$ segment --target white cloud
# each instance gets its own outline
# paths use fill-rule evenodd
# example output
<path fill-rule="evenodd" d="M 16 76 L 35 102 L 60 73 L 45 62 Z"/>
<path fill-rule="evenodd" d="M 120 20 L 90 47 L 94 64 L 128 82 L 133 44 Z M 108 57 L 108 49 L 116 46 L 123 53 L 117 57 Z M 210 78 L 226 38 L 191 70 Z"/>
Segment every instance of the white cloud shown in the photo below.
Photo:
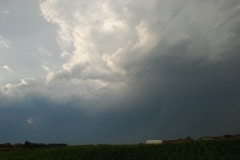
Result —
<path fill-rule="evenodd" d="M 46 57 L 44 56 L 51 57 L 52 55 L 52 54 L 48 49 L 41 47 L 38 48 L 38 49 L 40 56 Z"/>
<path fill-rule="evenodd" d="M 6 9 L 4 9 L 0 8 L 0 14 L 8 14 L 10 12 Z"/>
<path fill-rule="evenodd" d="M 6 38 L 0 34 L 0 47 L 10 48 L 10 41 Z M 7 9 L 3 8 L 2 8 L 0 6 L 0 18 L 4 17 L 2 15 L 10 13 L 9 12 Z"/>
<path fill-rule="evenodd" d="M 216 28 L 223 23 L 223 22 L 222 18 L 221 20 L 218 20 L 220 21 L 213 25 L 215 26 L 211 27 L 214 29 Z"/>
<path fill-rule="evenodd" d="M 40 47 L 39 46 L 38 51 L 42 60 L 41 64 L 41 68 L 46 71 L 49 72 L 51 70 L 50 63 L 51 63 L 49 59 L 54 55 L 47 49 L 42 47 Z"/>
<path fill-rule="evenodd" d="M 43 70 L 47 71 L 48 73 L 50 70 L 50 69 L 45 62 L 42 62 L 41 66 Z"/>
<path fill-rule="evenodd" d="M 6 94 L 4 95 L 9 95 L 13 96 L 18 95 L 23 95 L 24 91 L 25 89 L 25 91 L 29 89 L 31 90 L 35 88 L 34 86 L 36 81 L 36 79 L 32 77 L 28 78 L 25 78 L 20 80 L 20 82 L 15 84 L 11 83 L 6 84 L 5 86 L 1 88 L 2 93 Z"/>
<path fill-rule="evenodd" d="M 25 121 L 26 124 L 29 125 L 34 125 L 38 124 L 39 120 L 40 120 L 39 117 L 31 116 L 32 117 L 28 117 Z"/>
<path fill-rule="evenodd" d="M 1 6 L 0 7 L 0 14 L 8 14 L 9 12 L 9 11 L 6 7 L 2 7 L 5 5 Z"/>
<path fill-rule="evenodd" d="M 47 84 L 54 83 L 71 83 L 77 87 L 81 85 L 82 91 L 91 93 L 102 88 L 109 88 L 117 86 L 128 85 L 130 78 L 145 68 L 140 65 L 145 64 L 148 69 L 150 64 L 143 63 L 157 52 L 162 55 L 167 54 L 174 54 L 184 49 L 184 55 L 193 60 L 203 58 L 212 61 L 218 60 L 222 58 L 226 51 L 230 49 L 229 42 L 233 41 L 235 35 L 232 31 L 234 25 L 238 23 L 238 19 L 239 6 L 235 6 L 227 5 L 227 2 L 219 1 L 217 5 L 214 1 L 206 1 L 202 2 L 183 0 L 179 1 L 173 0 L 167 1 L 156 1 L 158 0 L 142 1 L 133 0 L 119 1 L 102 0 L 96 1 L 92 0 L 86 1 L 72 1 L 69 3 L 63 0 L 48 0 L 40 2 L 41 11 L 44 18 L 49 22 L 58 25 L 57 37 L 57 41 L 61 49 L 61 55 L 65 56 L 66 60 L 58 70 L 52 71 L 48 66 L 46 62 L 42 63 L 42 68 L 48 72 L 46 76 Z M 156 52 L 156 47 L 159 47 Z"/>
<path fill-rule="evenodd" d="M 12 70 L 9 66 L 5 65 L 3 65 L 3 69 L 7 70 L 8 72 L 12 72 Z"/>
<path fill-rule="evenodd" d="M 0 6 L 0 20 L 5 20 L 5 15 L 10 13 L 8 9 L 5 8 Z"/>
<path fill-rule="evenodd" d="M 1 46 L 6 48 L 10 48 L 10 41 L 1 35 L 0 36 L 0 48 Z"/>
<path fill-rule="evenodd" d="M 42 1 L 41 8 L 42 13 L 46 20 L 59 26 L 58 35 L 58 43 L 62 50 L 62 55 L 68 55 L 69 58 L 60 71 L 54 73 L 50 72 L 47 77 L 47 81 L 54 80 L 54 78 L 78 79 L 87 83 L 91 83 L 96 80 L 101 82 L 100 84 L 107 83 L 111 86 L 111 84 L 123 83 L 126 75 L 130 71 L 125 68 L 128 62 L 126 61 L 131 54 L 140 54 L 145 53 L 155 46 L 157 45 L 158 39 L 149 27 L 148 19 L 139 19 L 131 10 L 130 1 L 110 1 L 106 0 L 96 1 L 87 1 L 83 2 L 75 1 L 71 3 L 67 3 L 64 1 L 58 1 Z M 117 76 L 119 78 L 109 78 Z M 152 1 L 153 4 L 156 1 Z"/>
<path fill-rule="evenodd" d="M 25 122 L 30 125 L 34 123 L 34 119 L 35 118 L 31 117 L 27 119 L 26 118 Z"/>
<path fill-rule="evenodd" d="M 157 45 L 158 41 L 158 39 L 153 32 L 152 34 L 149 28 L 147 23 L 143 21 L 139 24 L 139 25 L 135 27 L 137 32 L 137 34 L 139 38 L 139 42 L 137 42 L 133 47 L 133 49 L 141 48 L 140 49 L 145 51 L 146 52 L 150 50 L 148 49 L 150 49 Z"/>

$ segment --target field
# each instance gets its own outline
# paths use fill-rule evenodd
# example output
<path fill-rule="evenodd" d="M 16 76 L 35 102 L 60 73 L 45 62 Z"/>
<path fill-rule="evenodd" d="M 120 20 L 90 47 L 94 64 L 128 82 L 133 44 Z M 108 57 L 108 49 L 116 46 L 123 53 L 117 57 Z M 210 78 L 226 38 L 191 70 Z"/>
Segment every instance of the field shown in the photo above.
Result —
<path fill-rule="evenodd" d="M 147 145 L 143 144 L 131 145 L 90 145 L 72 146 L 60 147 L 38 148 L 27 148 L 9 149 L 5 148 L 0 149 L 0 160 L 65 160 L 240 160 L 240 140 L 216 140 L 212 141 L 197 141 L 169 144 Z"/>

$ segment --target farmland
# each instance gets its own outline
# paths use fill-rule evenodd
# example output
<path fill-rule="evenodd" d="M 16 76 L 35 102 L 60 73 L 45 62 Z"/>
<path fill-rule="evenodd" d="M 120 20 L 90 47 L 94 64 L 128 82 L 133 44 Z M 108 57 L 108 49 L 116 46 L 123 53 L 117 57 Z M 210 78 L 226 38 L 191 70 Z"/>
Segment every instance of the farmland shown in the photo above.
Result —
<path fill-rule="evenodd" d="M 197 140 L 188 142 L 176 143 L 163 144 L 153 145 L 140 144 L 128 145 L 87 145 L 69 146 L 57 147 L 35 148 L 5 148 L 0 149 L 0 160 L 41 160 L 49 159 L 53 160 L 57 160 L 61 159 L 66 160 L 127 160 L 181 160 L 240 160 L 240 139 L 234 140 L 211 140 L 207 141 Z"/>

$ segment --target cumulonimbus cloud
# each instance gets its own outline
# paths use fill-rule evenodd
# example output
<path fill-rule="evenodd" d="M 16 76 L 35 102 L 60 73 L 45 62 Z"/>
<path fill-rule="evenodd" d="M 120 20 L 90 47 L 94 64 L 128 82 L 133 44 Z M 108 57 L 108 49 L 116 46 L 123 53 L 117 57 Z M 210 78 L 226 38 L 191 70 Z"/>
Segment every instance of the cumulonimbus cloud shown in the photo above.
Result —
<path fill-rule="evenodd" d="M 157 44 L 158 39 L 151 30 L 147 20 L 136 17 L 135 13 L 131 11 L 130 5 L 127 3 L 108 1 L 74 2 L 74 4 L 67 4 L 63 1 L 46 1 L 41 4 L 42 15 L 51 23 L 55 23 L 59 26 L 58 35 L 58 40 L 59 44 L 62 48 L 62 55 L 68 55 L 69 57 L 68 61 L 63 66 L 62 71 L 53 75 L 52 72 L 50 77 L 58 79 L 59 78 L 63 78 L 65 73 L 65 78 L 72 78 L 86 80 L 98 80 L 104 83 L 112 83 L 120 81 L 123 81 L 124 76 L 131 71 L 126 68 L 128 65 L 128 59 L 131 54 L 135 54 L 137 56 L 142 53 L 145 53 Z M 64 5 L 66 10 L 59 10 L 59 6 Z M 118 76 L 120 79 L 111 78 Z"/>
<path fill-rule="evenodd" d="M 179 57 L 182 51 L 177 51 L 184 49 L 183 56 L 187 56 L 189 60 L 204 59 L 215 61 L 221 60 L 225 54 L 231 47 L 228 45 L 237 39 L 237 28 L 239 21 L 237 14 L 239 13 L 239 5 L 234 6 L 234 1 L 213 3 L 216 1 L 207 1 L 201 2 L 184 0 L 180 1 L 172 0 L 167 2 L 163 1 L 150 0 L 146 3 L 143 1 L 111 1 L 107 0 L 95 1 L 72 1 L 70 4 L 62 0 L 48 0 L 40 2 L 41 11 L 43 16 L 47 21 L 58 25 L 57 38 L 58 43 L 62 50 L 61 56 L 68 56 L 66 63 L 65 62 L 58 72 L 48 72 L 47 79 L 48 82 L 59 81 L 71 81 L 89 86 L 93 86 L 97 89 L 106 87 L 115 86 L 128 83 L 129 78 L 144 70 L 153 66 L 144 63 L 145 60 L 155 56 L 157 51 L 159 55 L 173 55 L 179 52 Z M 144 64 L 149 66 L 141 66 Z"/>
<path fill-rule="evenodd" d="M 7 138 L 11 132 L 13 139 L 20 137 L 25 140 L 26 135 L 33 136 L 38 140 L 40 136 L 45 141 L 47 133 L 49 141 L 55 140 L 59 141 L 66 140 L 75 143 L 104 143 L 109 142 L 113 143 L 132 142 L 137 143 L 150 137 L 171 138 L 177 138 L 189 135 L 196 137 L 207 135 L 215 135 L 225 133 L 239 133 L 239 105 L 240 77 L 237 69 L 240 68 L 239 60 L 240 40 L 240 9 L 238 0 L 204 0 L 200 1 L 194 0 L 115 0 L 72 0 L 68 1 L 62 0 L 42 0 L 40 4 L 41 13 L 44 19 L 58 27 L 56 40 L 61 50 L 58 56 L 63 58 L 61 68 L 51 69 L 52 61 L 48 61 L 48 48 L 39 50 L 43 59 L 42 66 L 47 72 L 46 79 L 35 79 L 21 78 L 20 82 L 9 83 L 3 87 L 0 93 L 0 122 L 1 128 L 11 128 L 4 130 L 3 135 Z M 26 117 L 39 117 L 35 129 L 34 125 L 26 125 Z M 34 123 L 36 119 L 27 119 L 29 123 Z M 15 133 L 17 127 L 20 131 Z M 19 125 L 19 121 L 24 123 Z"/>

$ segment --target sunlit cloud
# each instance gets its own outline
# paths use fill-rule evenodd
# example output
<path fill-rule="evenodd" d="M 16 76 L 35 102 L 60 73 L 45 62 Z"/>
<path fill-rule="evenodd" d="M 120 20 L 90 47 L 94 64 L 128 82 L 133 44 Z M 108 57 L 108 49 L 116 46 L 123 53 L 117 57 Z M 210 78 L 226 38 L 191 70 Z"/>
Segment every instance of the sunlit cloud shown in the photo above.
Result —
<path fill-rule="evenodd" d="M 15 84 L 11 83 L 6 84 L 1 90 L 3 91 L 1 92 L 7 95 L 14 95 L 12 96 L 22 95 L 23 91 L 27 89 L 31 89 L 30 90 L 34 88 L 35 83 L 36 79 L 32 77 L 28 78 L 25 78 L 20 80 L 20 82 Z"/>
<path fill-rule="evenodd" d="M 8 72 L 12 72 L 12 68 L 11 70 L 10 67 L 7 65 L 3 65 L 3 69 L 7 70 Z"/>
<path fill-rule="evenodd" d="M 186 48 L 186 55 L 191 59 L 196 59 L 205 57 L 206 59 L 215 61 L 221 59 L 225 51 L 216 49 L 230 42 L 220 40 L 226 39 L 227 33 L 231 34 L 231 30 L 227 25 L 219 26 L 225 21 L 226 17 L 234 23 L 237 18 L 235 15 L 239 9 L 230 9 L 223 14 L 222 10 L 211 2 L 201 3 L 193 2 L 191 3 L 185 0 L 177 2 L 174 0 L 167 2 L 151 0 L 147 2 L 129 1 L 120 2 L 120 1 L 86 1 L 68 3 L 61 1 L 41 1 L 40 6 L 43 17 L 49 22 L 58 25 L 57 37 L 57 41 L 62 52 L 61 55 L 67 55 L 66 61 L 58 71 L 50 71 L 46 65 L 42 65 L 45 70 L 50 72 L 46 76 L 48 82 L 61 81 L 75 82 L 80 81 L 86 85 L 96 87 L 90 90 L 98 90 L 96 84 L 90 84 L 96 80 L 102 82 L 98 84 L 108 84 L 109 90 L 113 86 L 124 83 L 128 86 L 129 78 L 143 69 L 139 64 L 144 62 L 144 59 L 152 57 L 155 53 L 152 51 L 155 47 L 160 46 L 159 54 L 174 54 L 177 50 L 170 53 L 168 50 L 177 46 Z M 194 12 L 195 8 L 199 10 L 204 10 L 204 15 L 200 15 Z M 210 32 L 211 27 L 219 30 Z M 204 7 L 209 4 L 210 11 Z M 225 32 L 225 34 L 218 34 L 218 32 Z M 224 2 L 218 6 L 224 5 Z M 207 14 L 211 16 L 205 16 Z"/>
<path fill-rule="evenodd" d="M 62 50 L 62 55 L 69 55 L 69 59 L 65 62 L 59 72 L 50 72 L 47 77 L 47 81 L 54 81 L 55 79 L 62 78 L 70 81 L 74 79 L 74 81 L 78 80 L 85 83 L 87 85 L 99 88 L 96 84 L 97 83 L 91 84 L 97 80 L 102 82 L 97 84 L 108 84 L 109 87 L 124 83 L 127 74 L 133 72 L 125 67 L 129 65 L 135 65 L 129 63 L 127 59 L 133 54 L 147 53 L 152 48 L 157 45 L 158 39 L 151 31 L 148 22 L 141 19 L 134 20 L 134 12 L 132 13 L 129 3 L 113 2 L 109 1 L 89 2 L 74 2 L 74 4 L 66 4 L 62 1 L 45 1 L 40 4 L 42 13 L 46 20 L 59 26 L 57 37 L 57 40 Z M 59 10 L 58 5 L 68 6 L 66 10 Z M 78 8 L 82 8 L 85 12 L 80 12 Z"/>

